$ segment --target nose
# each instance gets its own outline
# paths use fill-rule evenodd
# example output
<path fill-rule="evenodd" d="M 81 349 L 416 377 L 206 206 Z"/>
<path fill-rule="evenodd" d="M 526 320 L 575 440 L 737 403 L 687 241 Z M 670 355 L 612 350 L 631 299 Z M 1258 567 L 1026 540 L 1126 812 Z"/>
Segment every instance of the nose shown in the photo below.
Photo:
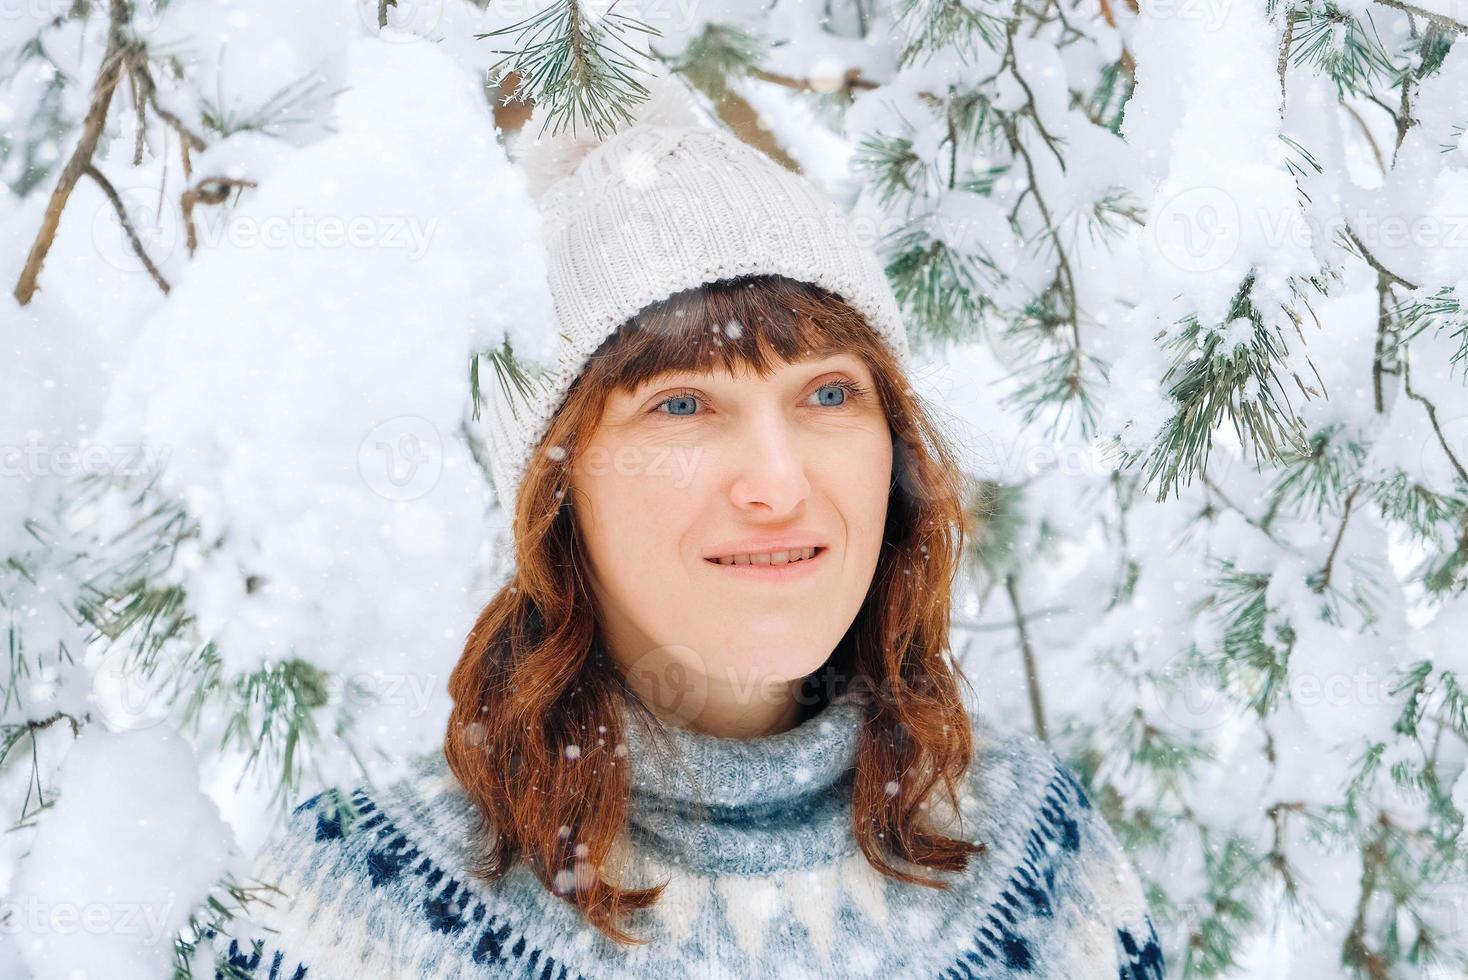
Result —
<path fill-rule="evenodd" d="M 741 509 L 779 516 L 791 513 L 809 496 L 811 488 L 806 475 L 806 462 L 797 435 L 779 412 L 761 413 L 741 427 L 735 438 L 739 444 L 734 452 L 735 476 L 730 487 L 731 501 Z"/>

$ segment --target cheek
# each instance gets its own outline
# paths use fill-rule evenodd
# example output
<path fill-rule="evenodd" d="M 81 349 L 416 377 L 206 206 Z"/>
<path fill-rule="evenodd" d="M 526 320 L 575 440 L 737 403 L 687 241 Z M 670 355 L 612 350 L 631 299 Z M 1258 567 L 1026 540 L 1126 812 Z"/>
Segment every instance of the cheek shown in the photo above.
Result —
<path fill-rule="evenodd" d="M 885 523 L 893 461 L 890 437 L 885 431 L 865 434 L 860 438 L 843 441 L 838 451 L 825 461 L 824 471 L 832 476 L 827 482 L 828 492 L 853 530 L 871 532 L 878 541 Z"/>
<path fill-rule="evenodd" d="M 689 486 L 663 451 L 625 448 L 619 451 L 604 450 L 588 451 L 576 473 L 577 497 L 589 547 L 595 560 L 614 577 L 654 574 L 669 567 L 669 556 L 674 558 L 696 488 Z"/>

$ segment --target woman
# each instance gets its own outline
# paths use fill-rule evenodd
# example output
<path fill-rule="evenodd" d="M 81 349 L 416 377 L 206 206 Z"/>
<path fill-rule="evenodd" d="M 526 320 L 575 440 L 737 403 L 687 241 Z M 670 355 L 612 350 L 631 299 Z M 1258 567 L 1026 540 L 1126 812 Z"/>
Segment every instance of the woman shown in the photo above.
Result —
<path fill-rule="evenodd" d="M 596 147 L 554 146 L 564 171 L 534 187 L 547 222 L 551 285 L 563 331 L 555 369 L 497 390 L 490 415 L 493 481 L 514 515 L 515 573 L 479 616 L 449 683 L 455 703 L 442 752 L 386 791 L 317 796 L 295 811 L 288 836 L 262 856 L 259 873 L 289 896 L 227 946 L 219 967 L 246 976 L 828 977 L 1163 977 L 1163 959 L 1134 870 L 1073 774 L 1034 737 L 1001 733 L 965 705 L 947 643 L 950 591 L 964 537 L 964 479 L 906 379 L 907 345 L 878 261 L 809 185 L 724 135 L 687 124 L 664 86 L 636 124 Z"/>

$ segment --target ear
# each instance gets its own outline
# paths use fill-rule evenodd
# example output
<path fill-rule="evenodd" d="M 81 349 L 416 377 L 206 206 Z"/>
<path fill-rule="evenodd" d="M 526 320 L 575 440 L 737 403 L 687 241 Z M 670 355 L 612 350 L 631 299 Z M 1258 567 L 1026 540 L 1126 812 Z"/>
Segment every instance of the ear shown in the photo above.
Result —
<path fill-rule="evenodd" d="M 587 156 L 606 141 L 586 132 L 578 134 L 569 131 L 553 134 L 547 133 L 549 110 L 545 103 L 537 103 L 511 148 L 513 160 L 521 170 L 529 193 L 538 203 L 548 188 L 558 181 L 573 174 Z M 641 81 L 648 92 L 645 98 L 628 109 L 633 120 L 619 127 L 618 133 L 635 126 L 650 125 L 699 128 L 705 123 L 685 83 L 659 63 L 653 62 L 654 68 Z"/>

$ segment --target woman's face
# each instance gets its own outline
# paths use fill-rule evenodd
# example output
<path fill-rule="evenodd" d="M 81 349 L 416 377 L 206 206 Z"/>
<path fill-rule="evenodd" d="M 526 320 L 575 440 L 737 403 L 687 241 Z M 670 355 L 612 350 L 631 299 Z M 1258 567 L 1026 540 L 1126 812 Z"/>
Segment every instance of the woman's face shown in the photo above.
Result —
<path fill-rule="evenodd" d="M 839 355 L 778 365 L 769 377 L 713 371 L 674 373 L 611 396 L 593 439 L 572 470 L 572 502 L 608 647 L 634 685 L 666 712 L 693 720 L 706 710 L 729 711 L 729 703 L 770 699 L 822 665 L 852 623 L 872 581 L 883 536 L 892 466 L 891 434 L 866 363 L 855 355 Z"/>

